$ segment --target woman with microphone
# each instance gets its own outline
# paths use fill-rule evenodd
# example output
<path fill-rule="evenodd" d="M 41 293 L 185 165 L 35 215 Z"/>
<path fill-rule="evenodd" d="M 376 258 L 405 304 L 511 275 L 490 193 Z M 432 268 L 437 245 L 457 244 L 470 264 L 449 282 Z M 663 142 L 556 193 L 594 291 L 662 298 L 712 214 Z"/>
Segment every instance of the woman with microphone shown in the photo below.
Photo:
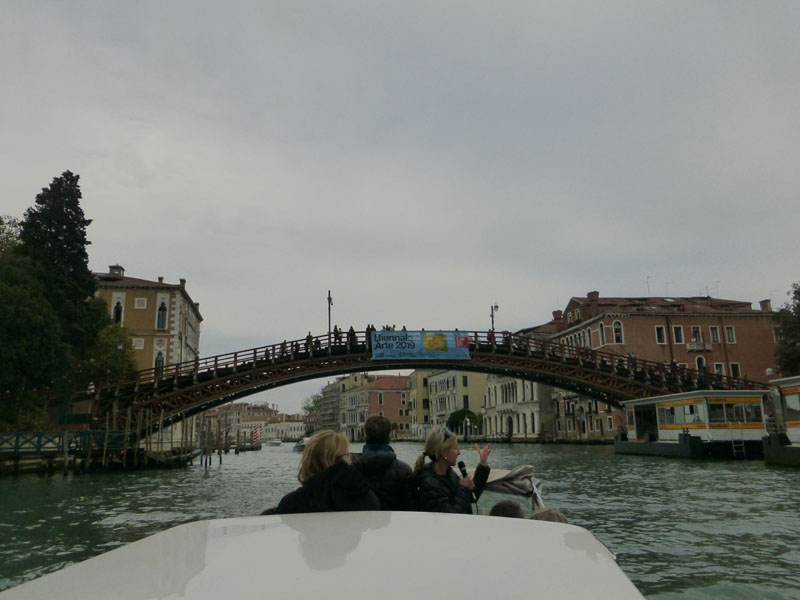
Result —
<path fill-rule="evenodd" d="M 472 504 L 480 497 L 489 475 L 488 459 L 491 449 L 489 443 L 481 449 L 476 443 L 475 447 L 479 455 L 479 464 L 476 469 L 474 479 L 468 476 L 462 462 L 458 464 L 463 476 L 458 476 L 452 467 L 456 466 L 460 453 L 457 436 L 446 428 L 437 427 L 433 429 L 427 437 L 423 454 L 416 461 L 414 472 L 418 495 L 418 510 L 422 511 L 472 514 Z M 427 457 L 431 462 L 426 462 Z"/>

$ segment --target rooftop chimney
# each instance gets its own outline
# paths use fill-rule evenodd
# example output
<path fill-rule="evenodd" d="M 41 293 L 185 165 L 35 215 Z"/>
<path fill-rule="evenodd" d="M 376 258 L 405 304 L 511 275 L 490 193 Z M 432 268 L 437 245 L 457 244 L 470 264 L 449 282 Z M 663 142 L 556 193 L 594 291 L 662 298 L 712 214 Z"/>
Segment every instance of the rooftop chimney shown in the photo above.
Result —
<path fill-rule="evenodd" d="M 159 276 L 158 279 L 158 283 L 163 283 L 163 276 Z"/>
<path fill-rule="evenodd" d="M 114 265 L 109 265 L 109 274 L 116 277 L 123 278 L 125 270 L 121 265 L 118 264 Z"/>
<path fill-rule="evenodd" d="M 560 321 L 562 318 L 563 314 L 561 310 L 556 310 L 552 312 L 553 318 L 556 321 Z"/>
<path fill-rule="evenodd" d="M 769 299 L 765 299 L 760 301 L 760 308 L 762 312 L 772 312 L 771 304 L 771 300 Z"/>
<path fill-rule="evenodd" d="M 182 278 L 180 279 L 179 280 L 180 286 L 182 289 L 185 288 L 186 279 Z"/>
<path fill-rule="evenodd" d="M 587 297 L 590 302 L 595 303 L 598 301 L 599 297 L 599 292 L 597 291 L 591 291 L 587 293 Z"/>

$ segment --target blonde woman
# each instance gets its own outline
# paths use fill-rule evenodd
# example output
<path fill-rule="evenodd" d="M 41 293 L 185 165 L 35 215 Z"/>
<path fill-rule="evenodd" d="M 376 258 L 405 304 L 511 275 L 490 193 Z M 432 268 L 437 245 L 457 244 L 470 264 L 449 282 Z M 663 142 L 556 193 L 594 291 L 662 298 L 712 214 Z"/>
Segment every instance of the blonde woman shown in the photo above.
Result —
<path fill-rule="evenodd" d="M 424 451 L 415 464 L 414 474 L 418 491 L 418 509 L 422 511 L 472 514 L 472 504 L 480 497 L 489 475 L 488 459 L 491 449 L 489 444 L 482 448 L 475 444 L 479 457 L 479 464 L 475 471 L 475 477 L 461 477 L 452 469 L 457 463 L 460 452 L 457 436 L 445 428 L 436 427 L 427 437 Z"/>
<path fill-rule="evenodd" d="M 322 430 L 313 435 L 304 449 L 298 470 L 298 479 L 302 485 L 296 490 L 286 495 L 275 510 L 266 511 L 280 514 L 314 512 L 366 510 L 379 510 L 379 501 L 361 475 L 351 464 L 348 439 L 342 434 L 329 430 Z"/>

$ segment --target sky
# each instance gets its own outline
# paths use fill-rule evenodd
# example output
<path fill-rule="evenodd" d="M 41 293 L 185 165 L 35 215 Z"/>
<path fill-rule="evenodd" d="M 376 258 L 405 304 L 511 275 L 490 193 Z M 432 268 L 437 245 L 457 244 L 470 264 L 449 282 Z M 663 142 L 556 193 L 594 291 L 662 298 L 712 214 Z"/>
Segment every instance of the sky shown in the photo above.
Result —
<path fill-rule="evenodd" d="M 601 296 L 707 296 L 783 305 L 798 273 L 797 226 L 800 215 L 800 2 L 786 1 L 440 1 L 145 1 L 139 2 L 6 0 L 0 13 L 0 64 L 4 84 L 0 99 L 0 214 L 22 217 L 40 190 L 67 169 L 80 175 L 88 228 L 90 268 L 96 272 L 121 263 L 129 276 L 175 283 L 182 277 L 203 315 L 200 355 L 209 356 L 327 332 L 328 289 L 333 297 L 332 320 L 341 327 L 392 324 L 413 329 L 488 329 L 494 302 L 496 328 L 513 330 L 546 322 L 573 297 L 598 289 Z M 249 397 L 292 413 L 326 382 L 317 380 Z"/>

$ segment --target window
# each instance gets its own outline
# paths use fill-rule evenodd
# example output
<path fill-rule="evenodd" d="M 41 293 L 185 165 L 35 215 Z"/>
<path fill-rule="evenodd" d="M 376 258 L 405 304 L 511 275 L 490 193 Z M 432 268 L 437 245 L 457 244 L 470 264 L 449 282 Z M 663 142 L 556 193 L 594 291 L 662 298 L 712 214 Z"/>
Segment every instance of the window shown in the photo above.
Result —
<path fill-rule="evenodd" d="M 601 322 L 598 327 L 600 340 L 600 346 L 605 345 L 605 339 L 604 326 L 602 322 Z"/>
<path fill-rule="evenodd" d="M 724 363 L 714 363 L 713 367 L 716 374 L 724 376 L 725 374 L 725 370 Z"/>
<path fill-rule="evenodd" d="M 468 377 L 467 375 L 463 375 L 462 378 L 462 386 L 467 386 L 468 384 Z"/>
<path fill-rule="evenodd" d="M 711 326 L 709 327 L 710 339 L 711 343 L 719 343 L 720 341 L 719 328 L 716 326 Z"/>
<path fill-rule="evenodd" d="M 462 401 L 464 410 L 469 408 L 469 396 L 467 395 L 463 395 Z"/>
<path fill-rule="evenodd" d="M 591 329 L 587 328 L 586 333 L 587 347 L 589 348 L 593 348 L 592 336 Z"/>
<path fill-rule="evenodd" d="M 575 320 L 576 322 L 579 321 L 581 317 L 580 313 L 580 309 L 576 309 L 575 312 Z"/>
<path fill-rule="evenodd" d="M 143 297 L 138 297 L 136 298 L 135 299 L 135 309 L 146 309 L 147 307 L 147 298 Z"/>
<path fill-rule="evenodd" d="M 378 396 L 378 404 L 381 405 L 383 404 L 383 397 L 382 393 L 379 393 Z"/>
<path fill-rule="evenodd" d="M 781 335 L 780 331 L 778 327 L 773 327 L 773 335 L 775 343 L 780 343 L 781 341 Z"/>
<path fill-rule="evenodd" d="M 725 330 L 726 342 L 730 344 L 736 343 L 734 326 L 725 326 Z"/>
<path fill-rule="evenodd" d="M 622 344 L 624 340 L 623 333 L 623 327 L 621 321 L 613 321 L 614 343 L 617 344 Z"/>
<path fill-rule="evenodd" d="M 158 309 L 157 314 L 157 320 L 156 329 L 166 329 L 166 325 L 167 309 L 166 304 L 162 301 Z"/>
<path fill-rule="evenodd" d="M 118 323 L 122 323 L 122 315 L 123 311 L 121 303 L 117 301 L 114 307 L 113 312 L 113 318 L 114 322 Z"/>
<path fill-rule="evenodd" d="M 567 321 L 568 323 L 572 323 L 572 312 L 568 312 L 567 315 Z"/>
<path fill-rule="evenodd" d="M 702 336 L 701 327 L 699 326 L 692 326 L 691 329 L 691 337 L 692 341 L 698 342 L 702 342 Z"/>
<path fill-rule="evenodd" d="M 164 357 L 163 352 L 159 351 L 156 356 L 154 365 L 157 370 L 160 370 L 164 365 Z"/>
<path fill-rule="evenodd" d="M 740 364 L 738 363 L 730 363 L 730 371 L 731 377 L 737 378 L 741 378 L 741 371 Z"/>
<path fill-rule="evenodd" d="M 655 326 L 656 339 L 656 343 L 660 345 L 666 344 L 666 335 L 664 326 Z"/>
<path fill-rule="evenodd" d="M 680 344 L 684 343 L 683 334 L 683 330 L 682 326 L 673 326 L 673 343 Z"/>
<path fill-rule="evenodd" d="M 609 416 L 608 418 L 607 416 L 607 429 L 608 431 L 612 431 L 613 429 L 613 417 Z"/>
<path fill-rule="evenodd" d="M 706 363 L 705 359 L 701 356 L 696 357 L 696 367 L 698 371 L 702 371 L 702 370 L 706 369 Z"/>
<path fill-rule="evenodd" d="M 132 338 L 132 345 L 133 349 L 137 350 L 141 350 L 144 349 L 144 339 L 142 338 Z"/>

